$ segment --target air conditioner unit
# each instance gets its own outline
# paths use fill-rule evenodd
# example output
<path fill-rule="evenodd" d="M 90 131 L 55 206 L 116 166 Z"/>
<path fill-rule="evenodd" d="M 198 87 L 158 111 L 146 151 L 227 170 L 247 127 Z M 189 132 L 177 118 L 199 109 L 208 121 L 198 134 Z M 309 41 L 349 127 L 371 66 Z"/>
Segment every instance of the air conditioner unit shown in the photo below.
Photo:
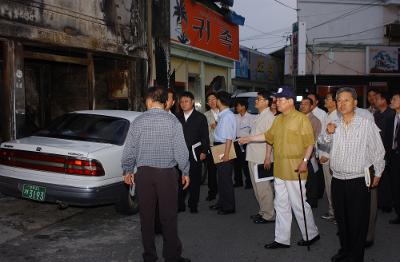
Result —
<path fill-rule="evenodd" d="M 391 40 L 400 40 L 400 24 L 398 23 L 393 23 L 391 24 L 387 24 L 385 27 L 385 37 L 389 38 Z"/>

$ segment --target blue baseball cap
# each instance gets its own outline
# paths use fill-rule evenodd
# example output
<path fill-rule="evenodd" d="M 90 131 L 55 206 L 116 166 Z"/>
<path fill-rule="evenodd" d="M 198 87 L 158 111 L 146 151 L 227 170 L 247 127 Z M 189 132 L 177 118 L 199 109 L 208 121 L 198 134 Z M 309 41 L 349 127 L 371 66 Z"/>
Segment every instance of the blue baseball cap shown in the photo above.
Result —
<path fill-rule="evenodd" d="M 277 92 L 273 93 L 272 96 L 273 97 L 279 98 L 283 97 L 286 98 L 290 98 L 296 101 L 296 96 L 294 91 L 293 88 L 292 88 L 288 86 L 282 86 L 278 88 Z"/>

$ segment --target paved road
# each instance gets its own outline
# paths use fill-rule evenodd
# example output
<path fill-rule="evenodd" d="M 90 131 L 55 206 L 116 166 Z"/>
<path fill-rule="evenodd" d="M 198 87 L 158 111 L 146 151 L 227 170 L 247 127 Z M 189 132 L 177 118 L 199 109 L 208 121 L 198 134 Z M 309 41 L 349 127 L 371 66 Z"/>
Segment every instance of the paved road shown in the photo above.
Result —
<path fill-rule="evenodd" d="M 56 205 L 43 204 L 0 196 L 0 261 L 50 261 L 131 261 L 137 262 L 141 261 L 141 255 L 140 228 L 138 216 L 124 216 L 117 214 L 112 206 L 92 208 L 69 208 L 65 210 L 59 210 Z M 320 231 L 321 240 L 311 247 L 311 251 L 307 252 L 306 248 L 299 247 L 295 244 L 300 238 L 296 222 L 292 223 L 292 248 L 283 250 L 267 250 L 263 248 L 264 244 L 273 240 L 274 232 L 274 224 L 254 225 L 248 217 L 256 211 L 256 205 L 252 190 L 236 189 L 237 205 L 237 213 L 233 215 L 220 216 L 209 210 L 207 202 L 201 202 L 199 214 L 181 213 L 179 217 L 179 227 L 181 239 L 184 244 L 184 255 L 197 262 L 212 262 L 216 261 L 231 262 L 244 262 L 263 261 L 286 262 L 304 261 L 313 262 L 329 261 L 338 248 L 338 241 L 336 235 L 336 226 L 319 218 L 325 211 L 326 207 L 324 201 L 320 201 L 320 207 L 313 211 Z M 365 261 L 394 262 L 400 261 L 400 226 L 389 225 L 388 221 L 394 214 L 379 214 L 375 246 L 367 250 Z M 162 247 L 162 238 L 157 236 L 157 246 L 160 255 Z M 202 195 L 204 199 L 206 187 L 202 187 Z"/>

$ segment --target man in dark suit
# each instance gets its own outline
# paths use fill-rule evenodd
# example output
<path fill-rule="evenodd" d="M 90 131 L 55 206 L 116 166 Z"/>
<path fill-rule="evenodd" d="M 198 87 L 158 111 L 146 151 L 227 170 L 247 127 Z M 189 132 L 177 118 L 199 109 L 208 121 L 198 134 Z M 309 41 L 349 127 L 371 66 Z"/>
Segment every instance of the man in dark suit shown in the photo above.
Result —
<path fill-rule="evenodd" d="M 206 159 L 207 152 L 209 148 L 209 137 L 207 119 L 203 114 L 195 110 L 194 105 L 194 97 L 192 93 L 188 92 L 185 92 L 181 94 L 179 102 L 182 112 L 178 113 L 177 116 L 182 125 L 185 139 L 189 152 L 190 169 L 189 174 L 191 181 L 189 188 L 189 197 L 188 204 L 191 213 L 198 213 L 198 206 L 200 191 L 201 179 L 202 161 Z M 180 210 L 184 209 L 185 205 L 185 192 L 180 200 Z"/>
<path fill-rule="evenodd" d="M 393 123 L 391 132 L 392 144 L 390 158 L 389 163 L 391 168 L 390 168 L 392 191 L 392 198 L 396 215 L 396 217 L 388 222 L 391 224 L 395 224 L 400 225 L 400 93 L 398 90 L 393 96 L 391 100 L 391 107 L 395 110 L 396 114 Z"/>

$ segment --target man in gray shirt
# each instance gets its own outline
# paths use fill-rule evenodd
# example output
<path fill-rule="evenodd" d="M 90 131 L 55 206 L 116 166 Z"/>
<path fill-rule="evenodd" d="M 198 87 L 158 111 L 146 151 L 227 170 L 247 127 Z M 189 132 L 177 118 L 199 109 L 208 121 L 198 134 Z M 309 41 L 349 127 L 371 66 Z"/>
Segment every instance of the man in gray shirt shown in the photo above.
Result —
<path fill-rule="evenodd" d="M 189 157 L 181 125 L 178 119 L 164 110 L 168 92 L 161 87 L 153 87 L 148 89 L 148 93 L 146 97 L 146 105 L 148 110 L 134 120 L 131 125 L 127 138 L 121 161 L 124 174 L 124 182 L 129 185 L 135 183 L 140 209 L 140 216 L 142 232 L 142 241 L 144 249 L 143 257 L 145 262 L 157 261 L 157 254 L 154 241 L 155 237 L 154 226 L 156 203 L 158 203 L 164 243 L 163 255 L 166 262 L 189 262 L 189 259 L 181 257 L 182 249 L 177 230 L 177 195 L 178 189 L 176 164 L 182 172 L 182 183 L 185 189 L 189 184 Z M 133 173 L 136 166 L 137 172 Z"/>

